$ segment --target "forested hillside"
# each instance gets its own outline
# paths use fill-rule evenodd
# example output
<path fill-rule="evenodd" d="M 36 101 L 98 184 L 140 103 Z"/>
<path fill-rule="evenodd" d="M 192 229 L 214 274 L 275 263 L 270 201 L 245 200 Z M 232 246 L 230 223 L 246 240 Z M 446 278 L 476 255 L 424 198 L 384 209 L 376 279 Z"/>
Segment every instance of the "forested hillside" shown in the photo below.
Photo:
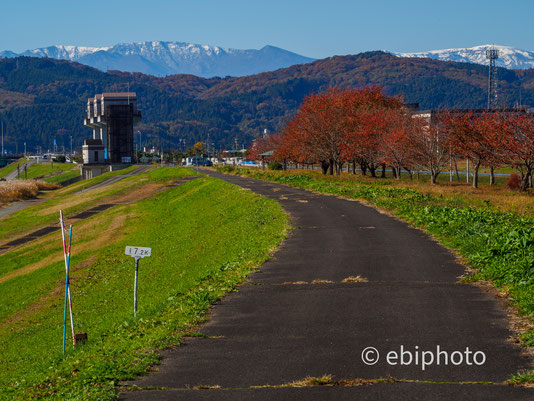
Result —
<path fill-rule="evenodd" d="M 6 146 L 10 151 L 21 150 L 25 141 L 30 151 L 38 145 L 50 149 L 55 138 L 58 145 L 70 146 L 70 136 L 73 135 L 75 146 L 80 146 L 84 138 L 90 136 L 91 131 L 83 126 L 83 115 L 88 97 L 100 92 L 131 90 L 137 92 L 139 106 L 143 113 L 143 121 L 137 128 L 143 132 L 143 145 L 158 144 L 160 137 L 165 147 L 178 147 L 179 138 L 185 138 L 187 146 L 210 135 L 210 141 L 219 146 L 228 146 L 238 137 L 238 143 L 246 145 L 266 128 L 272 132 L 278 130 L 294 113 L 306 95 L 332 87 L 355 88 L 380 84 L 388 95 L 401 94 L 407 102 L 420 104 L 421 109 L 452 107 L 460 108 L 485 107 L 486 101 L 487 69 L 481 65 L 424 59 L 401 58 L 381 52 L 370 52 L 351 56 L 343 56 L 324 59 L 312 63 L 246 77 L 205 79 L 189 75 L 175 75 L 162 78 L 114 71 L 106 73 L 72 62 L 25 57 L 0 60 L 0 119 L 4 121 L 7 128 Z M 499 69 L 499 104 L 511 107 L 520 101 L 524 104 L 534 105 L 534 70 L 518 71 Z"/>

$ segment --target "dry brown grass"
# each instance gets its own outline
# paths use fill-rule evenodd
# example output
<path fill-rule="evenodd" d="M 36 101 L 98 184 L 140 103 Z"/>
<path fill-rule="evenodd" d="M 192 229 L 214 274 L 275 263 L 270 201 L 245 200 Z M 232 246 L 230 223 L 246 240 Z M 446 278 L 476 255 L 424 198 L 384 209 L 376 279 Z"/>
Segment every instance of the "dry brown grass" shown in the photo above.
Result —
<path fill-rule="evenodd" d="M 308 387 L 326 385 L 333 385 L 333 380 L 332 375 L 324 375 L 320 377 L 313 377 L 309 376 L 303 379 L 291 382 L 286 385 L 288 387 Z"/>
<path fill-rule="evenodd" d="M 359 275 L 356 276 L 351 276 L 346 278 L 342 280 L 342 283 L 363 283 L 368 282 L 368 279 L 364 278 Z"/>
<path fill-rule="evenodd" d="M 324 375 L 320 377 L 315 377 L 309 376 L 303 379 L 291 382 L 278 385 L 259 385 L 249 387 L 252 389 L 279 388 L 290 388 L 294 387 L 299 388 L 303 387 L 326 386 L 333 386 L 335 383 L 333 379 L 332 375 Z"/>
<path fill-rule="evenodd" d="M 453 182 L 440 180 L 435 186 L 425 180 L 409 179 L 406 173 L 401 180 L 396 180 L 390 177 L 386 179 L 392 187 L 412 189 L 422 193 L 445 199 L 456 198 L 462 200 L 463 204 L 478 207 L 488 204 L 500 211 L 507 212 L 514 212 L 524 216 L 534 216 L 534 189 L 524 193 L 516 191 L 512 191 L 502 184 L 498 184 L 491 186 L 486 182 L 481 182 L 478 189 L 472 188 L 472 184 L 465 181 L 465 176 L 461 176 L 461 182 L 457 182 L 455 177 Z M 339 176 L 322 176 L 319 171 L 299 170 L 292 170 L 292 173 L 297 172 L 311 175 L 317 178 L 321 178 L 328 181 L 363 182 L 371 184 L 379 182 L 383 182 L 383 179 L 370 177 L 369 175 L 363 177 L 360 173 L 354 174 L 345 172 Z M 448 177 L 448 172 L 444 172 L 443 175 Z"/>
<path fill-rule="evenodd" d="M 105 216 L 99 216 L 85 222 L 78 224 L 76 228 L 76 242 L 83 242 L 83 250 L 97 250 L 105 245 L 109 245 L 120 238 L 117 234 L 124 225 L 127 219 L 131 216 L 131 212 L 127 208 L 119 213 L 115 214 L 112 218 Z M 61 233 L 55 232 L 45 239 L 42 239 L 43 243 L 40 248 L 49 250 L 49 255 L 35 263 L 23 267 L 5 275 L 0 278 L 0 284 L 19 276 L 25 275 L 42 268 L 57 262 L 63 260 L 63 250 L 61 246 Z M 30 242 L 26 247 L 30 248 L 36 244 Z"/>
<path fill-rule="evenodd" d="M 402 181 L 398 183 L 393 183 L 393 185 L 402 188 L 410 188 L 429 195 L 447 198 L 462 198 L 476 206 L 476 203 L 481 204 L 488 201 L 491 206 L 505 212 L 515 212 L 521 215 L 534 215 L 534 197 L 530 192 L 524 193 L 513 191 L 501 186 L 491 186 L 487 184 L 481 184 L 478 189 L 473 189 L 469 184 L 456 182 L 450 183 L 438 183 L 436 186 L 429 183 L 415 181 L 411 182 L 407 181 Z"/>
<path fill-rule="evenodd" d="M 320 279 L 316 279 L 314 280 L 313 280 L 311 284 L 332 284 L 333 282 L 334 281 Z"/>
<path fill-rule="evenodd" d="M 30 180 L 12 180 L 10 181 L 4 181 L 0 182 L 0 203 L 8 203 L 21 200 L 35 198 L 41 190 L 51 190 L 60 188 L 60 185 L 48 183 L 42 181 Z"/>
<path fill-rule="evenodd" d="M 198 385 L 192 388 L 195 390 L 214 390 L 221 389 L 223 388 L 219 385 Z"/>

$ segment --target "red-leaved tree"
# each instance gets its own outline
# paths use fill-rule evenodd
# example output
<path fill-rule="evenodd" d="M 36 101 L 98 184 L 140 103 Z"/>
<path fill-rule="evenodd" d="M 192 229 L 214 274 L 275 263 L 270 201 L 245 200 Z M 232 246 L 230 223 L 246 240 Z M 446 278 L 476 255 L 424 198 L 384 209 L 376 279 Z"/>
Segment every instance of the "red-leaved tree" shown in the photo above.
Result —
<path fill-rule="evenodd" d="M 521 177 L 521 181 L 520 190 L 525 191 L 529 188 L 534 169 L 534 117 L 525 113 L 521 115 L 517 114 L 509 118 L 505 136 L 507 139 L 505 145 L 507 157 L 511 165 L 519 170 Z"/>

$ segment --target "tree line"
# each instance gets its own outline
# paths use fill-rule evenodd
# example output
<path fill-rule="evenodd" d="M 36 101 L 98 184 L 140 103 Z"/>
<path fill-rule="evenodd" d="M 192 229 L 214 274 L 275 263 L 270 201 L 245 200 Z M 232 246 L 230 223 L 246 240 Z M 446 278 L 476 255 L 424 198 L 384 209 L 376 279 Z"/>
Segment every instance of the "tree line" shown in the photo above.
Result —
<path fill-rule="evenodd" d="M 390 167 L 394 176 L 399 179 L 403 170 L 412 178 L 414 171 L 425 170 L 430 173 L 431 183 L 435 184 L 440 173 L 459 158 L 471 161 L 473 168 L 473 187 L 478 188 L 480 167 L 490 168 L 490 183 L 495 184 L 494 173 L 496 168 L 507 165 L 516 168 L 521 178 L 520 189 L 525 191 L 531 184 L 534 167 L 534 116 L 520 109 L 503 111 L 467 110 L 442 110 L 430 115 L 416 113 L 397 96 L 386 96 L 380 87 L 369 87 L 364 89 L 347 90 L 331 89 L 323 93 L 307 96 L 294 118 L 290 120 L 281 132 L 256 140 L 249 149 L 249 158 L 258 159 L 260 154 L 273 149 L 273 159 L 284 164 L 291 163 L 320 164 L 323 174 L 339 174 L 345 164 L 351 165 L 354 173 L 357 165 L 364 176 L 368 173 L 375 178 L 379 169 L 385 177 L 386 166 Z"/>

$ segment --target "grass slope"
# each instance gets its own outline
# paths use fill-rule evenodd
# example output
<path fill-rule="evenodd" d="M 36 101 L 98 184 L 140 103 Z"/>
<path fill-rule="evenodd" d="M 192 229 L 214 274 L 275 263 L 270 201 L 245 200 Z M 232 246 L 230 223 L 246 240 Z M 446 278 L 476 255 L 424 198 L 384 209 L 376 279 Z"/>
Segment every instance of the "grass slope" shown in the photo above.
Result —
<path fill-rule="evenodd" d="M 270 253 L 283 239 L 288 223 L 287 217 L 277 203 L 213 178 L 201 177 L 176 187 L 170 188 L 140 202 L 120 205 L 75 225 L 74 229 L 72 291 L 76 332 L 88 332 L 89 342 L 74 349 L 70 345 L 64 358 L 61 351 L 64 279 L 64 270 L 58 232 L 2 256 L 0 271 L 0 399 L 38 399 L 101 400 L 116 399 L 118 382 L 147 371 L 148 366 L 158 361 L 157 349 L 180 343 L 180 338 L 191 334 L 192 327 L 205 319 L 205 313 L 210 304 L 241 282 L 249 272 L 268 258 Z M 152 246 L 152 256 L 140 262 L 138 319 L 133 319 L 133 259 L 124 255 L 124 245 Z M 178 168 L 162 168 L 134 179 L 165 183 L 193 172 Z"/>
<path fill-rule="evenodd" d="M 72 163 L 63 163 L 55 162 L 51 163 L 47 162 L 48 163 L 36 163 L 30 166 L 27 170 L 27 179 L 38 179 L 47 177 L 51 175 L 58 175 L 62 173 L 71 170 L 79 165 Z M 21 171 L 21 177 L 24 177 L 24 173 L 25 172 Z"/>
<path fill-rule="evenodd" d="M 61 208 L 67 217 L 96 205 L 96 202 L 104 202 L 131 190 L 135 187 L 148 184 L 149 179 L 147 173 L 127 178 L 105 187 L 85 192 L 80 192 L 113 176 L 123 175 L 135 169 L 136 165 L 125 169 L 106 173 L 92 179 L 79 182 L 43 195 L 43 197 L 51 197 L 47 201 L 12 214 L 0 220 L 0 241 L 3 242 L 41 227 L 56 222 L 58 213 Z"/>
<path fill-rule="evenodd" d="M 14 162 L 13 162 L 6 166 L 0 169 L 0 178 L 2 178 L 9 174 L 11 172 L 17 169 L 17 165 L 21 165 L 29 159 L 21 158 Z"/>
<path fill-rule="evenodd" d="M 54 176 L 42 179 L 46 182 L 52 183 L 61 184 L 61 183 L 76 177 L 80 176 L 80 170 L 77 168 L 72 168 L 72 169 Z"/>

